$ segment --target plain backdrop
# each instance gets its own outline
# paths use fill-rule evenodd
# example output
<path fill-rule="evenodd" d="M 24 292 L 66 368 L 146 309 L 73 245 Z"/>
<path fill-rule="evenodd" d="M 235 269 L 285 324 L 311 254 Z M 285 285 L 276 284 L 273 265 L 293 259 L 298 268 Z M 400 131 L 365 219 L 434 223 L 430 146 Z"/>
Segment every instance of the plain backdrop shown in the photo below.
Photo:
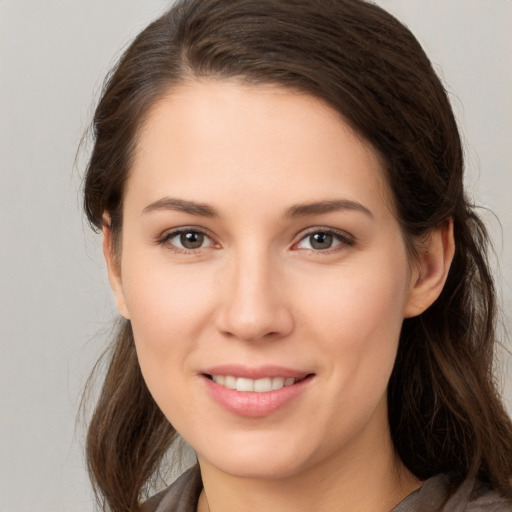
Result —
<path fill-rule="evenodd" d="M 106 343 L 108 331 L 115 314 L 101 256 L 99 237 L 90 231 L 81 214 L 79 189 L 86 153 L 74 163 L 80 139 L 87 127 L 105 74 L 134 35 L 169 4 L 162 0 L 0 0 L 0 512 L 92 511 L 92 498 L 82 456 L 84 426 L 77 418 L 81 393 L 89 372 Z M 512 302 L 512 94 L 512 0 L 381 0 L 376 2 L 394 13 L 412 29 L 426 49 L 448 89 L 466 144 L 468 187 L 476 202 L 494 212 L 501 222 L 486 212 L 501 266 L 500 282 L 503 310 L 510 311 Z M 504 351 L 501 355 L 507 404 L 512 410 L 512 377 L 505 372 L 510 361 Z M 511 327 L 510 314 L 502 323 Z"/>

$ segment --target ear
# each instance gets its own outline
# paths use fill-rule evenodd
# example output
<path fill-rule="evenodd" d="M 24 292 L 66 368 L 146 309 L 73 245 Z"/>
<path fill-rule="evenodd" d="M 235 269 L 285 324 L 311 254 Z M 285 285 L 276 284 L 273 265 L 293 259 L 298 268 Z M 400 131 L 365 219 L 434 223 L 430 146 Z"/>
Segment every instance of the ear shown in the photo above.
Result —
<path fill-rule="evenodd" d="M 120 260 L 120 256 L 116 251 L 114 244 L 113 234 L 111 226 L 110 218 L 106 213 L 103 218 L 102 232 L 103 238 L 103 252 L 107 267 L 108 276 L 111 287 L 113 291 L 119 313 L 126 319 L 130 319 L 126 305 L 122 283 Z"/>
<path fill-rule="evenodd" d="M 429 235 L 426 241 L 422 243 L 412 275 L 408 298 L 405 307 L 404 318 L 414 317 L 424 312 L 440 295 L 446 281 L 455 250 L 453 226 L 453 220 L 449 219 L 437 226 Z"/>

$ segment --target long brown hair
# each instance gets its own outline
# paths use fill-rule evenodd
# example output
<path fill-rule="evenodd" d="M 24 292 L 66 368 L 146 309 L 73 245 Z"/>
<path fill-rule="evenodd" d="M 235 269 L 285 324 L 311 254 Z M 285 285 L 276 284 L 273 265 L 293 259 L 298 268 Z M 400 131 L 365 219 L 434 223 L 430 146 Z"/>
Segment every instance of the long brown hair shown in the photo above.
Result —
<path fill-rule="evenodd" d="M 398 219 L 410 249 L 414 241 L 450 217 L 454 222 L 456 252 L 448 279 L 439 299 L 422 315 L 404 321 L 396 364 L 388 387 L 389 418 L 395 450 L 408 469 L 422 480 L 440 472 L 451 472 L 456 482 L 475 475 L 504 494 L 511 492 L 512 458 L 512 427 L 493 382 L 496 304 L 494 287 L 487 260 L 488 238 L 484 227 L 463 190 L 463 153 L 457 126 L 445 90 L 421 47 L 410 31 L 384 10 L 363 0 L 181 0 L 139 35 L 124 54 L 108 79 L 93 119 L 94 145 L 84 183 L 84 208 L 92 225 L 101 229 L 105 212 L 109 214 L 114 237 L 121 235 L 123 195 L 138 131 L 150 107 L 174 85 L 203 76 L 235 79 L 256 84 L 274 84 L 311 94 L 330 104 L 380 154 L 394 195 Z M 89 470 L 100 500 L 114 512 L 138 511 L 142 492 L 157 470 L 176 434 L 149 394 L 138 366 L 131 327 L 125 320 L 112 346 L 111 357 L 101 395 L 88 430 L 87 447 Z"/>

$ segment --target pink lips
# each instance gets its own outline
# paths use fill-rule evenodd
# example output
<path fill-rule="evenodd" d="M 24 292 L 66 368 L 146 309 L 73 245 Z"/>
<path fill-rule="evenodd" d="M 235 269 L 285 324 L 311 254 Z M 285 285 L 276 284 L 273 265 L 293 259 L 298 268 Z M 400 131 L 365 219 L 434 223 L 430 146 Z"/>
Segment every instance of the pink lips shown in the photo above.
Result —
<path fill-rule="evenodd" d="M 203 373 L 202 377 L 208 392 L 213 399 L 226 410 L 235 414 L 242 416 L 254 418 L 270 415 L 284 407 L 306 390 L 313 377 L 311 373 L 275 366 L 269 366 L 257 368 L 247 368 L 236 365 L 224 365 L 206 369 Z M 296 379 L 295 383 L 280 388 L 262 392 L 250 391 L 239 391 L 214 382 L 210 376 L 229 376 L 237 378 L 258 380 L 259 379 L 273 378 Z"/>

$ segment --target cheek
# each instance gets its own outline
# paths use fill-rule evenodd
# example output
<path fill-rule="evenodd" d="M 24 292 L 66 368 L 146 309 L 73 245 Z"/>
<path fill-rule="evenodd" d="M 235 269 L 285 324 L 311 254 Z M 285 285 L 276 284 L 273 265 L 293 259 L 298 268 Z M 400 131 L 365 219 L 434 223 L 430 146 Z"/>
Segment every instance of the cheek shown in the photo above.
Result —
<path fill-rule="evenodd" d="M 371 400 L 377 400 L 385 391 L 394 364 L 403 318 L 403 313 L 407 292 L 407 270 L 397 271 L 397 267 L 403 269 L 407 269 L 407 264 L 395 266 L 391 259 L 388 264 L 378 263 L 369 266 L 363 265 L 361 273 L 355 267 L 338 273 L 338 277 L 332 281 L 329 291 L 317 289 L 304 298 L 308 306 L 304 308 L 304 317 L 310 319 L 309 327 L 312 331 L 311 336 L 316 338 L 322 344 L 323 352 L 331 356 L 328 366 L 328 376 L 336 381 L 338 388 L 353 391 L 339 394 L 339 400 L 350 400 L 346 407 L 357 407 L 359 400 L 364 396 L 372 395 Z"/>
<path fill-rule="evenodd" d="M 318 327 L 328 332 L 334 330 L 356 349 L 361 339 L 368 338 L 373 340 L 372 332 L 378 338 L 396 337 L 402 323 L 407 291 L 407 279 L 406 272 L 397 272 L 392 270 L 389 265 L 378 265 L 364 266 L 360 270 L 356 268 L 346 268 L 332 279 L 328 289 L 312 288 L 312 292 L 305 297 L 309 310 L 313 309 L 318 317 Z"/>
<path fill-rule="evenodd" d="M 156 361 L 168 358 L 177 359 L 183 352 L 192 350 L 197 343 L 200 332 L 209 318 L 213 296 L 212 287 L 207 275 L 198 268 L 193 272 L 187 267 L 157 264 L 149 260 L 145 266 L 141 257 L 133 261 L 126 261 L 123 266 L 123 285 L 126 303 L 129 313 L 139 354 L 143 360 L 147 351 L 149 357 L 154 357 Z"/>
<path fill-rule="evenodd" d="M 197 413 L 198 406 L 188 392 L 187 380 L 195 375 L 193 366 L 194 358 L 200 345 L 201 334 L 210 315 L 212 297 L 210 292 L 211 286 L 205 286 L 204 276 L 197 272 L 188 272 L 171 267 L 148 265 L 148 270 L 141 273 L 130 268 L 127 263 L 124 284 L 127 306 L 130 316 L 139 363 L 144 379 L 152 396 L 169 420 L 176 428 L 181 427 L 180 418 L 193 418 Z M 184 401 L 183 396 L 191 397 Z"/>

